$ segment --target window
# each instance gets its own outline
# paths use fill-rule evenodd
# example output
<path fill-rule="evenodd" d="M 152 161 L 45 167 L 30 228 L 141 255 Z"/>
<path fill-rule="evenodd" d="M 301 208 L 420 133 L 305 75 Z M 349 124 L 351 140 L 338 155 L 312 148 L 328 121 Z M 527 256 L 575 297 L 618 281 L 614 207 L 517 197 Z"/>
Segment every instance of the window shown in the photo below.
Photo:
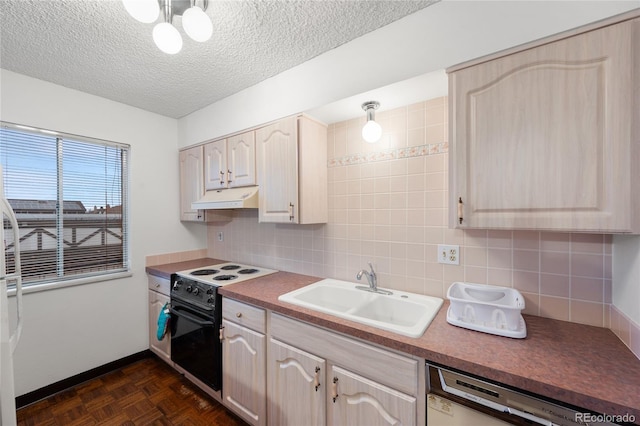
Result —
<path fill-rule="evenodd" d="M 0 129 L 0 159 L 3 169 L 4 195 L 15 212 L 19 227 L 19 246 L 24 286 L 129 271 L 128 244 L 128 168 L 129 146 L 105 141 L 3 123 Z M 16 246 L 12 232 L 7 229 L 10 225 L 4 220 L 4 243 L 7 272 L 13 272 Z"/>

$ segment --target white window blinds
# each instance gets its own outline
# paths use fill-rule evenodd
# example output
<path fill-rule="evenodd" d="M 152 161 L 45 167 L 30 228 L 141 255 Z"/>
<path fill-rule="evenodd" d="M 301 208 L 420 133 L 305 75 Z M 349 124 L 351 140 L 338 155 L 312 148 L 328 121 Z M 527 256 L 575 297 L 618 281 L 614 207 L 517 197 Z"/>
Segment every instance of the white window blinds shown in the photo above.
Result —
<path fill-rule="evenodd" d="M 88 138 L 67 135 L 3 123 L 0 129 L 0 158 L 3 167 L 4 195 L 15 212 L 20 230 L 19 250 L 21 254 L 23 283 L 27 285 L 127 271 L 129 266 L 128 198 L 128 164 L 129 146 Z M 5 258 L 8 272 L 12 270 L 13 260 L 16 245 L 10 232 L 5 232 Z"/>

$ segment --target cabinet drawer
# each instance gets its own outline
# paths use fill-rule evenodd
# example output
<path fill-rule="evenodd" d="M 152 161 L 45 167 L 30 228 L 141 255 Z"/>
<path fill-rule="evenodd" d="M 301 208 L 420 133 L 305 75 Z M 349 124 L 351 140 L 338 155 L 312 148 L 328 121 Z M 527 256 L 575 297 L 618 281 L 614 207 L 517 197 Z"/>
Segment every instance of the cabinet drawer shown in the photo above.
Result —
<path fill-rule="evenodd" d="M 324 329 L 273 313 L 270 318 L 270 329 L 272 337 L 326 359 L 330 359 L 336 364 L 397 390 L 413 395 L 418 395 L 418 374 L 419 368 L 417 360 L 371 345 L 355 339 L 334 333 Z"/>
<path fill-rule="evenodd" d="M 163 278 L 148 274 L 148 286 L 149 290 L 152 290 L 160 293 L 164 295 L 169 296 L 170 292 L 170 279 Z"/>
<path fill-rule="evenodd" d="M 266 333 L 266 315 L 265 310 L 231 299 L 223 298 L 222 310 L 223 318 L 244 326 L 258 332 L 262 333 Z"/>

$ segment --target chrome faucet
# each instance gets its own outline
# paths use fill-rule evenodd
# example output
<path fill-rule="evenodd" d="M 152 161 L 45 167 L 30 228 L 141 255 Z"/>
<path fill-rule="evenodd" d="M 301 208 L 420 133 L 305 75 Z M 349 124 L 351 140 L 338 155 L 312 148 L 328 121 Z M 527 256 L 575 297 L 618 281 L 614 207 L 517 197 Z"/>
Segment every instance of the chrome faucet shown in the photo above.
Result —
<path fill-rule="evenodd" d="M 365 270 L 361 270 L 357 273 L 356 278 L 361 281 L 363 275 L 365 275 L 367 279 L 369 286 L 370 291 L 374 291 L 373 292 L 377 291 L 377 276 L 371 263 L 370 262 L 368 263 L 371 272 L 369 272 Z"/>
<path fill-rule="evenodd" d="M 368 262 L 370 268 L 370 272 L 363 269 L 358 272 L 356 276 L 357 280 L 361 280 L 363 275 L 366 276 L 369 285 L 368 287 L 362 286 L 357 286 L 356 288 L 372 292 L 386 294 L 390 295 L 393 292 L 382 290 L 377 288 L 377 276 L 375 272 L 372 263 Z"/>

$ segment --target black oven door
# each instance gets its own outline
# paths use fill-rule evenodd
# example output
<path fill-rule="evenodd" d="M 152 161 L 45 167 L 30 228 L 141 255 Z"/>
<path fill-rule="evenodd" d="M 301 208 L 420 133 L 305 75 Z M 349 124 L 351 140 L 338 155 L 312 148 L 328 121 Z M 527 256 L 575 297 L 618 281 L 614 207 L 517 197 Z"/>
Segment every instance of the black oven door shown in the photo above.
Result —
<path fill-rule="evenodd" d="M 219 325 L 212 312 L 207 312 L 180 301 L 171 299 L 171 360 L 217 392 L 221 387 L 222 364 L 221 360 L 222 354 L 221 343 L 219 339 Z"/>

